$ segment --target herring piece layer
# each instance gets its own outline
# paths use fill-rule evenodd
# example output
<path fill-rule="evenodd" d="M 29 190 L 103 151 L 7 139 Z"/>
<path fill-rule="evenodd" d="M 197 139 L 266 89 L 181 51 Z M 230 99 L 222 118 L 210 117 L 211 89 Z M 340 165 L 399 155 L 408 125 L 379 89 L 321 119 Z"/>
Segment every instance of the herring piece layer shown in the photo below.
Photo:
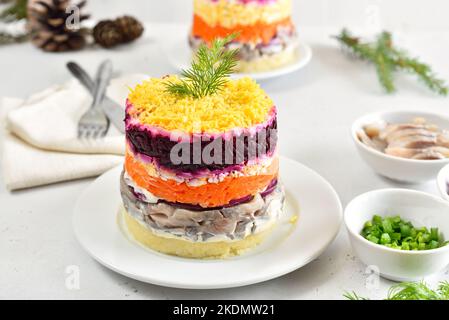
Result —
<path fill-rule="evenodd" d="M 203 211 L 194 211 L 176 207 L 166 203 L 145 203 L 138 199 L 126 184 L 122 177 L 121 184 L 121 193 L 124 205 L 128 213 L 155 233 L 169 238 L 173 237 L 196 242 L 217 241 L 231 241 L 240 240 L 250 235 L 261 231 L 278 219 L 281 213 L 284 199 L 284 193 L 280 185 L 271 193 L 264 197 L 260 194 L 256 195 L 251 201 L 226 208 Z"/>

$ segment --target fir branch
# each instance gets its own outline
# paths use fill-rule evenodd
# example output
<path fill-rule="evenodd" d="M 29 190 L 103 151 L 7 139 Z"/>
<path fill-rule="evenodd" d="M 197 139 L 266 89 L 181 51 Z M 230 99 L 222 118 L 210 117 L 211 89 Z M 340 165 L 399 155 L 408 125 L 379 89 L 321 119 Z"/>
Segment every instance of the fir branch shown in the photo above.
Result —
<path fill-rule="evenodd" d="M 388 93 L 395 91 L 393 76 L 395 71 L 402 70 L 414 74 L 431 90 L 441 95 L 447 95 L 449 90 L 444 80 L 437 77 L 429 65 L 423 63 L 416 58 L 412 58 L 403 50 L 395 48 L 393 44 L 391 34 L 385 31 L 379 35 L 376 42 L 363 42 L 357 37 L 352 36 L 348 30 L 343 29 L 339 35 L 334 37 L 348 50 L 361 59 L 374 63 L 381 84 Z"/>
<path fill-rule="evenodd" d="M 181 74 L 182 78 L 179 83 L 168 82 L 167 87 L 167 91 L 173 94 L 181 96 L 191 96 L 195 98 L 199 98 L 216 93 L 221 90 L 227 79 L 233 72 L 237 64 L 236 58 L 238 51 L 233 49 L 229 51 L 225 46 L 238 36 L 234 34 L 222 39 L 216 39 L 212 44 L 210 48 L 206 45 L 200 46 L 193 61 L 190 69 L 183 70 Z"/>
<path fill-rule="evenodd" d="M 416 74 L 420 80 L 432 90 L 442 95 L 448 95 L 448 89 L 445 85 L 445 81 L 436 77 L 432 70 L 430 66 L 424 63 L 420 62 L 418 58 L 410 58 L 406 51 L 395 48 L 392 43 L 391 34 L 387 32 L 383 32 L 381 37 L 385 37 L 385 44 L 383 48 L 388 55 L 392 65 L 399 69 L 403 69 L 403 70 L 413 74 Z"/>
<path fill-rule="evenodd" d="M 9 5 L 8 6 L 5 10 L 0 13 L 0 20 L 11 21 L 25 19 L 27 16 L 27 4 L 28 0 L 15 0 L 13 1 L 9 1 L 13 3 Z"/>
<path fill-rule="evenodd" d="M 374 46 L 372 44 L 362 43 L 360 40 L 360 38 L 352 36 L 347 29 L 343 29 L 339 35 L 332 37 L 336 39 L 346 48 L 361 59 L 370 61 L 374 60 L 376 54 Z"/>
<path fill-rule="evenodd" d="M 375 63 L 378 76 L 380 82 L 386 91 L 386 92 L 391 93 L 395 91 L 395 88 L 393 78 L 393 73 L 395 68 L 392 62 L 387 53 L 388 49 L 391 45 L 391 35 L 387 32 L 383 32 L 378 38 L 377 42 L 377 46 L 375 56 Z"/>
<path fill-rule="evenodd" d="M 410 58 L 402 54 L 397 54 L 394 63 L 397 67 L 404 70 L 417 75 L 420 80 L 431 90 L 437 92 L 438 94 L 446 96 L 448 93 L 448 88 L 444 80 L 440 79 L 435 75 L 430 66 L 421 62 L 416 58 Z"/>

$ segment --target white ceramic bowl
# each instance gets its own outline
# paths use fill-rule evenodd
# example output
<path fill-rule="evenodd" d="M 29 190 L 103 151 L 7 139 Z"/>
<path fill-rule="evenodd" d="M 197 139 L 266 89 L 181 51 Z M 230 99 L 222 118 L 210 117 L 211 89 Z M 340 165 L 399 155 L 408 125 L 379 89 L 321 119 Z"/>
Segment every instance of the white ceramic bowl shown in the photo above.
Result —
<path fill-rule="evenodd" d="M 378 122 L 382 120 L 391 123 L 400 123 L 409 122 L 418 117 L 424 117 L 429 123 L 433 123 L 444 129 L 449 129 L 449 117 L 435 113 L 419 111 L 387 111 L 366 115 L 356 120 L 353 124 L 351 130 L 351 134 L 360 155 L 377 173 L 388 178 L 401 182 L 410 183 L 419 183 L 428 181 L 434 179 L 443 166 L 449 163 L 449 159 L 435 160 L 418 160 L 401 158 L 388 155 L 374 149 L 364 144 L 358 139 L 357 134 L 366 125 Z"/>
<path fill-rule="evenodd" d="M 438 174 L 437 179 L 437 183 L 438 189 L 443 199 L 449 201 L 449 174 L 449 164 L 442 168 Z"/>
<path fill-rule="evenodd" d="M 415 227 L 438 227 L 440 232 L 448 239 L 449 235 L 449 203 L 435 196 L 422 192 L 403 189 L 382 189 L 363 194 L 350 201 L 345 210 L 344 219 L 352 246 L 357 256 L 366 264 L 370 266 L 376 266 L 383 277 L 397 281 L 416 281 L 442 270 L 449 264 L 449 246 L 431 250 L 419 251 L 406 251 L 390 248 L 370 242 L 360 234 L 366 221 L 370 221 L 375 214 L 382 216 L 393 216 L 398 215 L 404 220 L 412 222 Z"/>

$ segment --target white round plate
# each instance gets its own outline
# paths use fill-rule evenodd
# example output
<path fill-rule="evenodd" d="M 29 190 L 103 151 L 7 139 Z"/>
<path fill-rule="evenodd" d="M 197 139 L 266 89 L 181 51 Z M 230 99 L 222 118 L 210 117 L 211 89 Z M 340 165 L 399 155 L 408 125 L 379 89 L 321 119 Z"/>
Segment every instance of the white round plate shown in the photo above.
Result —
<path fill-rule="evenodd" d="M 290 64 L 270 71 L 250 73 L 237 73 L 232 75 L 233 78 L 251 77 L 256 80 L 264 80 L 279 77 L 296 71 L 302 68 L 308 64 L 312 57 L 312 49 L 307 44 L 300 42 L 298 49 L 296 61 Z M 170 63 L 174 68 L 180 71 L 189 68 L 192 56 L 192 51 L 188 44 L 187 39 L 178 39 L 177 40 L 167 44 L 165 50 Z"/>
<path fill-rule="evenodd" d="M 73 221 L 76 237 L 87 252 L 101 264 L 123 275 L 145 282 L 170 287 L 196 289 L 211 289 L 244 286 L 272 279 L 284 275 L 305 265 L 318 257 L 333 240 L 339 231 L 342 219 L 342 207 L 337 194 L 329 183 L 316 173 L 296 161 L 281 157 L 281 178 L 285 186 L 287 195 L 283 218 L 268 238 L 259 246 L 238 257 L 220 260 L 200 260 L 181 258 L 162 254 L 143 247 L 128 237 L 122 226 L 120 216 L 121 201 L 119 190 L 119 178 L 122 168 L 118 167 L 107 172 L 93 182 L 80 197 L 75 207 Z"/>

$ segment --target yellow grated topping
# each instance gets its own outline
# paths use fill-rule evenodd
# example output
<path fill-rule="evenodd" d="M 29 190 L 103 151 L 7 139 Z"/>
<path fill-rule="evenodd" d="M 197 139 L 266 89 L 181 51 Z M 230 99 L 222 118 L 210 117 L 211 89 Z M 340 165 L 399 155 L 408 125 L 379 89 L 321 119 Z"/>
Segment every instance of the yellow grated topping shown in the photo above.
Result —
<path fill-rule="evenodd" d="M 238 128 L 248 128 L 266 121 L 273 106 L 273 102 L 253 79 L 247 78 L 235 80 L 228 80 L 219 93 L 196 99 L 190 96 L 180 97 L 166 91 L 166 85 L 169 81 L 175 83 L 180 81 L 177 76 L 170 76 L 162 79 L 152 78 L 136 86 L 130 93 L 128 97 L 133 106 L 129 112 L 131 117 L 136 119 L 141 123 L 161 128 L 170 131 L 177 130 L 189 133 L 219 133 Z"/>
<path fill-rule="evenodd" d="M 296 215 L 292 216 L 289 220 L 289 223 L 294 224 L 298 221 L 298 215 Z"/>
<path fill-rule="evenodd" d="M 227 28 L 233 28 L 237 26 L 244 26 L 253 25 L 259 22 L 270 24 L 282 20 L 291 16 L 292 6 L 292 0 L 280 0 L 262 4 L 255 2 L 245 3 L 236 1 L 222 0 L 215 1 L 207 0 L 194 0 L 194 14 L 199 16 L 211 26 L 221 26 Z"/>

